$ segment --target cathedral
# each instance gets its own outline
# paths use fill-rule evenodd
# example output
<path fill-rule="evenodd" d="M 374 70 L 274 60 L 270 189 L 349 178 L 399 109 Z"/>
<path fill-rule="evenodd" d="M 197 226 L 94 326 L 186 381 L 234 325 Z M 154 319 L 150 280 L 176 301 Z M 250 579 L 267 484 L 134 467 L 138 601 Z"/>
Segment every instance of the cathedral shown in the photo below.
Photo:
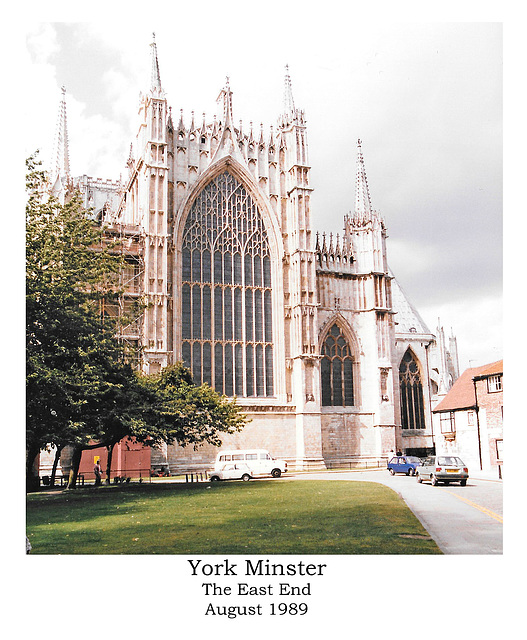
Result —
<path fill-rule="evenodd" d="M 434 451 L 431 412 L 459 375 L 455 337 L 446 338 L 440 325 L 432 334 L 388 267 L 385 221 L 372 206 L 360 139 L 357 144 L 356 195 L 340 234 L 313 231 L 307 121 L 303 110 L 295 106 L 290 75 L 286 67 L 283 110 L 269 131 L 246 129 L 235 123 L 233 97 L 228 78 L 218 98 L 219 113 L 211 118 L 174 118 L 163 89 L 155 40 L 151 46 L 152 69 L 150 87 L 141 95 L 137 137 L 131 144 L 125 175 L 119 181 L 69 176 L 65 94 L 61 103 L 51 185 L 59 199 L 72 187 L 81 192 L 85 205 L 110 235 L 120 239 L 127 265 L 121 274 L 122 297 L 119 304 L 106 312 L 122 316 L 121 338 L 138 348 L 140 368 L 151 374 L 176 361 L 185 362 L 197 384 L 205 383 L 229 397 L 235 397 L 250 420 L 241 432 L 223 439 L 228 448 L 263 448 L 298 470 L 383 463 L 392 450 L 421 455 Z M 171 471 L 208 468 L 218 451 L 210 445 L 196 450 L 169 445 L 152 452 L 152 464 L 167 464 Z M 131 317 L 135 299 L 145 302 L 144 310 Z"/>

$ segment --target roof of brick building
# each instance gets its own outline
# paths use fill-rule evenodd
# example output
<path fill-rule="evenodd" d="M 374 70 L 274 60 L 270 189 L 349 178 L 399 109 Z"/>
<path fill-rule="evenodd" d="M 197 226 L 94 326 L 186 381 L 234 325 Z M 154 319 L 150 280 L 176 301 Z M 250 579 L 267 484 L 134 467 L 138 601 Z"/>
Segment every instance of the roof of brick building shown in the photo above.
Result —
<path fill-rule="evenodd" d="M 503 373 L 503 359 L 496 362 L 472 368 L 466 369 L 455 382 L 452 387 L 443 399 L 433 410 L 433 412 L 453 411 L 458 410 L 474 408 L 476 405 L 476 400 L 474 388 L 473 378 L 495 375 Z"/>

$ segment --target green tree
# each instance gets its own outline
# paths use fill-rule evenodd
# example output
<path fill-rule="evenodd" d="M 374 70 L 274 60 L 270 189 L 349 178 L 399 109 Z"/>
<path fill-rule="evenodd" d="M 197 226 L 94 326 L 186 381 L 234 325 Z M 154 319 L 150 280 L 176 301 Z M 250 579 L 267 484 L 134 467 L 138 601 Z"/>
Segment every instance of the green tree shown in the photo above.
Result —
<path fill-rule="evenodd" d="M 180 362 L 163 369 L 158 375 L 142 376 L 142 383 L 148 391 L 149 404 L 144 411 L 150 416 L 144 421 L 148 426 L 144 434 L 136 433 L 137 437 L 153 445 L 163 442 L 171 443 L 176 442 L 181 446 L 193 445 L 196 450 L 201 444 L 208 443 L 218 446 L 222 445 L 222 436 L 240 431 L 247 422 L 247 418 L 242 412 L 235 398 L 231 399 L 219 394 L 206 384 L 198 386 L 193 382 L 191 372 Z"/>
<path fill-rule="evenodd" d="M 87 216 L 79 197 L 75 195 L 62 206 L 56 199 L 45 196 L 45 176 L 36 157 L 27 160 L 26 253 L 26 418 L 27 474 L 31 485 L 33 462 L 41 449 L 48 444 L 61 448 L 68 444 L 80 449 L 106 437 L 113 431 L 122 433 L 126 419 L 117 419 L 115 407 L 123 402 L 123 397 L 137 385 L 136 376 L 126 360 L 124 346 L 115 338 L 115 325 L 108 319 L 103 321 L 100 311 L 102 301 L 114 298 L 119 294 L 114 285 L 115 277 L 122 266 L 122 258 L 105 240 L 103 229 Z"/>
<path fill-rule="evenodd" d="M 114 300 L 119 293 L 114 284 L 123 262 L 115 246 L 109 245 L 103 228 L 88 217 L 79 198 L 74 196 L 63 205 L 53 198 L 45 197 L 44 176 L 35 157 L 28 159 L 26 223 L 26 412 L 27 477 L 30 488 L 38 479 L 33 476 L 34 461 L 40 450 L 51 444 L 60 452 L 66 446 L 74 447 L 68 487 L 75 486 L 82 450 L 105 446 L 111 451 L 116 443 L 127 436 L 150 445 L 168 442 L 198 446 L 205 442 L 221 444 L 220 435 L 240 430 L 246 421 L 235 401 L 221 396 L 209 387 L 194 385 L 189 371 L 180 364 L 169 367 L 158 375 L 146 376 L 132 369 L 124 345 L 116 337 L 117 330 L 113 320 L 101 315 L 101 302 Z"/>

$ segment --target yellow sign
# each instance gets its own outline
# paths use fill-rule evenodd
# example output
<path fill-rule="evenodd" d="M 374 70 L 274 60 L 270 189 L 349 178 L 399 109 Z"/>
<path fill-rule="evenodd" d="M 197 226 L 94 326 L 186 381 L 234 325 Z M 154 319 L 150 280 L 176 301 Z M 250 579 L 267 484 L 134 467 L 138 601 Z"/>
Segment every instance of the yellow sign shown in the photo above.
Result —
<path fill-rule="evenodd" d="M 100 456 L 94 456 L 94 464 L 95 464 L 100 460 Z"/>

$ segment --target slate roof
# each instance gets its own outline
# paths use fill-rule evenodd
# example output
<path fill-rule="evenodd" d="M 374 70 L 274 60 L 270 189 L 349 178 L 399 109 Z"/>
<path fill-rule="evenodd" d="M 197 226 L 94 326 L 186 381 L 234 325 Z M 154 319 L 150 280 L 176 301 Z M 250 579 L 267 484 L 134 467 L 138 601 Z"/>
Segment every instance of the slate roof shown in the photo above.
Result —
<path fill-rule="evenodd" d="M 404 333 L 414 333 L 432 335 L 426 324 L 418 312 L 409 300 L 396 278 L 394 278 L 391 285 L 392 293 L 392 307 L 396 314 L 394 317 L 396 324 L 395 330 L 397 334 Z"/>
<path fill-rule="evenodd" d="M 461 375 L 455 382 L 450 390 L 440 403 L 433 409 L 433 413 L 476 408 L 476 401 L 474 389 L 473 378 L 490 376 L 503 373 L 503 360 L 477 367 L 471 368 L 464 371 Z"/>

